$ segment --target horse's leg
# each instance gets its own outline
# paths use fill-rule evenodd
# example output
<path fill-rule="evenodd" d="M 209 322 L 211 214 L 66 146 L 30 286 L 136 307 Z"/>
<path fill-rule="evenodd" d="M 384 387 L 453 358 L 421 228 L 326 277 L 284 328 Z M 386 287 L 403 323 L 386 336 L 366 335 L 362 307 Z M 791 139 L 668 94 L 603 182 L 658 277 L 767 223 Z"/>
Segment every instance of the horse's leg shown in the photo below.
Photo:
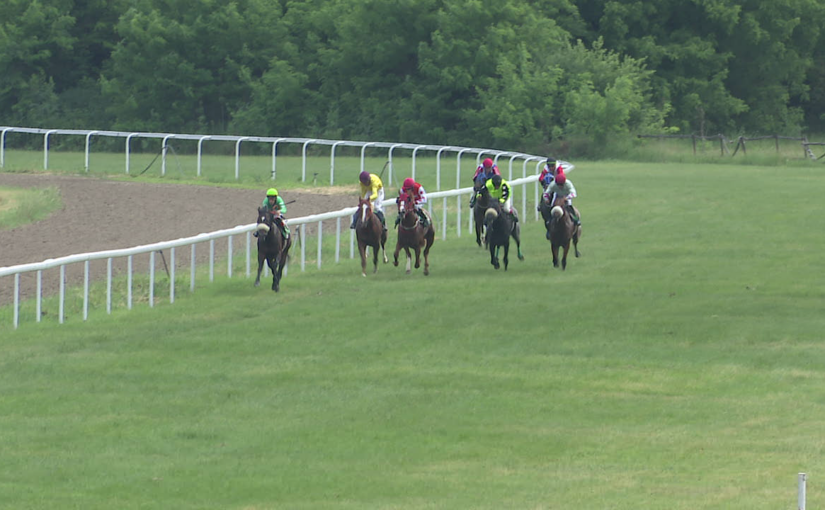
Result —
<path fill-rule="evenodd" d="M 565 244 L 564 243 L 563 250 L 563 254 L 561 264 L 562 262 L 562 269 L 566 271 L 566 262 L 569 249 L 570 245 L 570 241 L 569 238 Z"/>
<path fill-rule="evenodd" d="M 367 262 L 366 255 L 366 244 L 359 240 L 358 243 L 358 248 L 361 260 L 362 276 L 366 277 L 366 266 Z"/>
<path fill-rule="evenodd" d="M 382 230 L 381 239 L 381 243 L 380 241 L 383 260 L 383 263 L 388 263 L 388 258 L 386 254 L 385 245 L 387 238 L 387 232 Z"/>
<path fill-rule="evenodd" d="M 416 243 L 416 244 L 413 249 L 413 250 L 415 254 L 415 264 L 414 266 L 417 270 L 420 266 L 420 265 L 421 243 Z"/>
<path fill-rule="evenodd" d="M 259 251 L 258 256 L 258 263 L 257 276 L 253 286 L 258 287 L 260 284 L 260 280 L 261 274 L 263 267 L 263 262 L 265 257 L 263 256 L 262 252 Z"/>
<path fill-rule="evenodd" d="M 271 289 L 276 292 L 280 291 L 279 290 L 280 273 L 278 269 L 280 262 L 280 254 L 272 258 L 272 263 L 271 261 L 270 267 L 272 271 L 272 275 L 273 279 Z"/>
<path fill-rule="evenodd" d="M 377 243 L 375 246 L 371 247 L 373 252 L 373 263 L 374 267 L 373 274 L 377 273 L 378 268 L 379 246 Z"/>
<path fill-rule="evenodd" d="M 581 254 L 577 246 L 578 241 L 581 234 L 581 226 L 578 226 L 575 234 L 573 237 L 573 241 L 574 245 L 575 255 L 577 258 L 581 256 Z"/>
<path fill-rule="evenodd" d="M 481 238 L 482 228 L 482 224 L 477 221 L 475 223 L 475 227 L 476 241 L 478 246 L 481 247 L 482 245 Z"/>
<path fill-rule="evenodd" d="M 495 269 L 499 269 L 500 267 L 497 256 L 498 247 L 492 242 L 488 242 L 488 246 L 490 251 L 491 259 L 491 263 Z"/>
<path fill-rule="evenodd" d="M 278 288 L 274 289 L 277 291 L 279 290 L 279 285 L 282 278 L 284 267 L 288 259 L 288 253 L 290 246 L 289 241 L 284 249 L 283 249 L 279 258 L 278 269 Z"/>
<path fill-rule="evenodd" d="M 519 260 L 521 261 L 525 260 L 520 247 L 520 224 L 516 223 L 512 232 L 512 236 L 516 243 L 517 247 L 517 255 Z"/>
<path fill-rule="evenodd" d="M 508 239 L 503 246 L 504 248 L 504 254 L 503 259 L 505 272 L 507 270 L 509 262 L 509 239 Z"/>
<path fill-rule="evenodd" d="M 426 244 L 423 252 L 424 260 L 424 274 L 425 276 L 429 274 L 429 270 L 428 255 L 431 247 L 434 241 L 434 232 L 432 229 L 425 235 Z"/>
<path fill-rule="evenodd" d="M 411 268 L 412 254 L 411 254 L 409 246 L 404 246 L 404 249 L 406 257 L 406 274 L 411 274 Z"/>
<path fill-rule="evenodd" d="M 559 247 L 556 243 L 552 243 L 551 246 L 552 255 L 553 261 L 553 266 L 558 268 L 559 264 L 559 259 L 558 255 Z"/>
<path fill-rule="evenodd" d="M 398 267 L 398 258 L 400 251 L 402 247 L 401 244 L 400 239 L 396 242 L 396 247 L 393 255 L 394 263 L 393 261 L 394 266 Z"/>

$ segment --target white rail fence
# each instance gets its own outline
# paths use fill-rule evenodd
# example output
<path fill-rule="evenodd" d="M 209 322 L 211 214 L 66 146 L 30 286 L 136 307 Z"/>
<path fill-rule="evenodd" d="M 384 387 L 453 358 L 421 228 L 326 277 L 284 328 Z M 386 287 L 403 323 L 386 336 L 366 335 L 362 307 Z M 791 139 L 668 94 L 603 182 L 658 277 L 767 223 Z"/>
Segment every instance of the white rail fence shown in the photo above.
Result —
<path fill-rule="evenodd" d="M 34 275 L 35 321 L 40 322 L 42 313 L 44 270 L 58 268 L 58 322 L 62 324 L 65 318 L 67 277 L 66 272 L 69 266 L 83 264 L 82 303 L 82 319 L 87 321 L 89 312 L 91 272 L 90 265 L 92 261 L 106 261 L 106 312 L 111 314 L 114 295 L 113 284 L 114 279 L 113 260 L 126 258 L 126 307 L 131 310 L 134 301 L 133 280 L 136 255 L 148 255 L 148 306 L 155 306 L 155 255 L 169 249 L 169 289 L 168 298 L 170 303 L 174 302 L 177 289 L 175 283 L 176 260 L 180 249 L 189 250 L 189 291 L 194 292 L 196 285 L 196 245 L 209 242 L 208 267 L 209 281 L 213 281 L 216 261 L 216 241 L 226 241 L 226 275 L 232 278 L 236 239 L 241 236 L 244 247 L 245 275 L 248 279 L 253 272 L 253 251 L 257 250 L 250 235 L 255 229 L 255 223 L 174 240 L 130 248 L 73 255 L 39 262 L 0 268 L 0 284 L 5 285 L 11 276 L 13 280 L 12 323 L 16 330 L 20 322 L 21 296 L 21 275 Z M 308 243 L 307 225 L 317 225 L 316 264 L 320 270 L 325 256 L 338 263 L 342 256 L 341 252 L 348 242 L 350 260 L 355 257 L 355 232 L 349 228 L 349 219 L 357 208 L 351 207 L 337 211 L 289 219 L 292 230 L 298 229 L 300 233 L 299 252 L 289 254 L 292 260 L 298 257 L 301 271 L 306 271 Z M 473 215 L 469 213 L 467 197 L 473 189 L 467 188 L 430 193 L 428 207 L 444 240 L 449 230 L 460 237 L 466 224 L 467 233 L 474 232 Z M 527 176 L 526 160 L 521 178 L 510 181 L 515 204 L 520 204 L 521 218 L 527 220 L 531 208 L 533 220 L 538 219 L 537 205 L 541 196 L 536 174 Z M 334 255 L 324 252 L 324 222 L 334 221 Z M 533 187 L 531 206 L 528 210 L 529 186 Z M 384 200 L 383 205 L 395 204 L 395 198 Z M 451 208 L 447 200 L 455 197 L 455 206 Z M 349 231 L 348 241 L 343 240 L 345 231 Z M 466 221 L 461 214 L 465 209 Z M 453 221 L 454 228 L 448 228 Z"/>
<path fill-rule="evenodd" d="M 240 179 L 241 167 L 241 143 L 256 143 L 271 144 L 271 179 L 275 181 L 277 173 L 278 147 L 290 144 L 301 146 L 302 159 L 301 182 L 307 182 L 307 149 L 313 145 L 330 146 L 329 185 L 335 185 L 335 168 L 336 150 L 340 147 L 360 147 L 360 169 L 364 172 L 367 149 L 387 149 L 388 169 L 388 182 L 393 182 L 394 172 L 393 168 L 394 152 L 400 149 L 412 150 L 411 177 L 416 178 L 416 161 L 420 152 L 436 153 L 436 190 L 441 190 L 441 157 L 447 153 L 456 153 L 456 187 L 460 186 L 460 169 L 462 156 L 466 154 L 475 155 L 476 164 L 486 155 L 490 156 L 497 165 L 501 157 L 509 157 L 508 179 L 513 179 L 514 160 L 519 159 L 526 161 L 541 160 L 545 158 L 526 154 L 492 149 L 403 143 L 336 140 L 304 138 L 215 135 L 183 134 L 84 130 L 52 129 L 0 126 L 0 170 L 6 165 L 6 144 L 8 136 L 16 133 L 43 135 L 43 170 L 49 170 L 50 139 L 54 136 L 65 136 L 84 137 L 85 171 L 89 172 L 93 137 L 104 137 L 123 138 L 125 142 L 125 174 L 131 174 L 131 141 L 136 138 L 162 139 L 161 152 L 161 175 L 166 175 L 168 144 L 169 140 L 186 140 L 197 141 L 197 176 L 202 177 L 203 146 L 208 142 L 234 142 L 234 175 L 236 180 Z"/>

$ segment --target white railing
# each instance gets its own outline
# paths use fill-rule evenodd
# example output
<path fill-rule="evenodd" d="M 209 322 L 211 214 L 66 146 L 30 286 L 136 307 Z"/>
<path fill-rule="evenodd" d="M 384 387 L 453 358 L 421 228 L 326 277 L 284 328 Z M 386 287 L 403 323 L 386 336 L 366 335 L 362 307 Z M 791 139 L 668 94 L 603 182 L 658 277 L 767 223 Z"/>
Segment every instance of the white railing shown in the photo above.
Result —
<path fill-rule="evenodd" d="M 250 234 L 255 228 L 255 223 L 185 238 L 130 248 L 73 255 L 39 262 L 0 268 L 0 282 L 6 276 L 13 276 L 13 327 L 17 329 L 20 319 L 21 289 L 21 274 L 36 272 L 35 297 L 35 320 L 40 323 L 43 294 L 43 270 L 59 268 L 58 301 L 58 322 L 63 324 L 66 295 L 66 266 L 83 263 L 82 319 L 87 321 L 89 305 L 90 261 L 106 260 L 106 311 L 111 314 L 113 294 L 113 259 L 127 258 L 126 283 L 126 308 L 131 309 L 133 305 L 133 262 L 135 256 L 149 254 L 149 266 L 148 305 L 154 307 L 155 254 L 169 249 L 169 302 L 173 303 L 175 299 L 175 276 L 177 249 L 189 247 L 189 290 L 193 293 L 196 283 L 196 244 L 209 242 L 209 281 L 214 280 L 215 250 L 215 241 L 226 239 L 227 276 L 232 277 L 234 249 L 233 244 L 236 237 L 244 235 L 245 251 L 245 271 L 247 279 L 252 275 L 253 245 Z M 298 253 L 291 253 L 291 259 L 298 257 L 301 271 L 306 270 L 307 225 L 317 224 L 317 267 L 321 267 L 324 254 L 322 240 L 324 221 L 335 220 L 334 262 L 338 263 L 341 257 L 342 231 L 349 231 L 349 258 L 355 258 L 355 232 L 349 228 L 349 217 L 356 211 L 355 206 L 337 211 L 289 219 L 289 225 L 300 232 L 300 249 Z M 473 188 L 462 188 L 453 190 L 430 193 L 428 206 L 444 240 L 448 231 L 455 232 L 457 237 L 462 236 L 462 210 L 468 207 L 466 197 Z M 536 174 L 527 176 L 527 160 L 523 166 L 523 176 L 510 182 L 516 204 L 521 199 L 521 218 L 528 219 L 528 185 L 533 184 L 533 218 L 539 218 L 535 206 L 539 198 L 539 187 Z M 447 228 L 451 218 L 448 197 L 456 197 L 454 228 Z M 474 230 L 472 214 L 468 214 L 467 233 Z M 383 205 L 394 204 L 395 198 L 384 200 Z M 437 206 L 437 200 L 441 198 L 441 207 Z"/>
<path fill-rule="evenodd" d="M 91 156 L 91 145 L 93 137 L 112 137 L 125 139 L 125 174 L 131 174 L 131 141 L 135 138 L 161 139 L 161 176 L 166 174 L 166 163 L 169 140 L 191 140 L 197 142 L 197 177 L 202 175 L 203 146 L 208 142 L 234 142 L 234 174 L 236 180 L 240 179 L 241 165 L 241 143 L 263 143 L 272 145 L 272 156 L 271 179 L 275 181 L 277 173 L 277 149 L 279 145 L 296 144 L 301 146 L 302 163 L 301 182 L 307 182 L 307 150 L 312 145 L 330 146 L 330 166 L 329 185 L 335 184 L 335 161 L 336 149 L 343 146 L 360 147 L 360 169 L 365 170 L 366 148 L 387 149 L 388 169 L 388 182 L 393 182 L 393 152 L 398 149 L 412 150 L 412 177 L 416 178 L 416 159 L 421 151 L 435 153 L 436 157 L 436 190 L 441 190 L 441 158 L 446 153 L 455 153 L 457 158 L 456 178 L 459 179 L 462 155 L 467 153 L 474 155 L 477 166 L 484 155 L 489 155 L 497 164 L 500 157 L 505 156 L 509 157 L 508 179 L 513 179 L 513 164 L 515 159 L 521 159 L 525 161 L 543 160 L 543 157 L 492 149 L 403 143 L 352 141 L 303 138 L 161 133 L 31 128 L 0 126 L 0 169 L 6 165 L 6 141 L 9 134 L 17 133 L 38 134 L 43 136 L 43 170 L 49 170 L 50 137 L 58 135 L 85 137 L 84 152 L 85 171 L 89 172 Z"/>

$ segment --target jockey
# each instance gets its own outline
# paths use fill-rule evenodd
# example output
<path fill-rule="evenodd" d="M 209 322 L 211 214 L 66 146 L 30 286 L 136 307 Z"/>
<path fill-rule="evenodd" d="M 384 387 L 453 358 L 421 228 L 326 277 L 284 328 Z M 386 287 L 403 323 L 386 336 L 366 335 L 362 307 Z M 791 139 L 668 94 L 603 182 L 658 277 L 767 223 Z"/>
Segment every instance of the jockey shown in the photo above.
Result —
<path fill-rule="evenodd" d="M 547 187 L 543 196 L 549 204 L 553 204 L 557 196 L 563 196 L 566 200 L 567 209 L 576 225 L 581 225 L 580 220 L 576 214 L 572 204 L 572 199 L 577 196 L 575 187 L 571 181 L 565 177 L 564 170 L 558 170 L 553 182 Z"/>
<path fill-rule="evenodd" d="M 576 167 L 572 164 L 564 161 L 558 160 L 551 156 L 547 158 L 546 163 L 539 176 L 539 181 L 544 189 L 551 184 L 559 171 L 568 172 Z"/>
<path fill-rule="evenodd" d="M 474 187 L 483 185 L 491 178 L 495 175 L 501 175 L 497 165 L 494 165 L 492 158 L 487 158 L 483 160 L 482 165 L 478 166 L 473 176 L 473 181 Z M 477 194 L 473 193 L 470 200 L 470 205 L 471 209 L 475 205 L 476 195 Z"/>
<path fill-rule="evenodd" d="M 510 215 L 514 222 L 518 222 L 518 217 L 515 210 L 512 206 L 512 198 L 509 184 L 499 175 L 494 175 L 485 185 L 491 197 L 497 198 L 500 202 L 502 211 L 507 213 Z"/>
<path fill-rule="evenodd" d="M 360 196 L 370 200 L 373 211 L 380 220 L 384 230 L 387 230 L 383 209 L 383 202 L 385 198 L 383 184 L 379 176 L 365 171 L 359 173 Z M 355 229 L 358 211 L 353 214 L 350 228 Z"/>
<path fill-rule="evenodd" d="M 406 178 L 403 182 L 402 188 L 399 191 L 399 196 L 396 203 L 401 203 L 402 198 L 405 194 L 413 200 L 416 213 L 417 213 L 420 219 L 422 226 L 426 228 L 429 224 L 427 215 L 423 211 L 422 206 L 427 203 L 427 197 L 426 192 L 422 185 L 418 183 L 412 178 Z M 402 218 L 402 214 L 399 210 L 399 214 L 395 222 L 395 227 L 399 224 Z"/>
<path fill-rule="evenodd" d="M 262 207 L 266 207 L 268 211 L 273 214 L 276 223 L 280 228 L 284 237 L 289 237 L 290 231 L 286 223 L 286 219 L 283 215 L 287 210 L 284 200 L 280 197 L 277 188 L 271 188 L 267 190 L 266 196 L 262 203 Z M 259 236 L 257 230 L 253 235 L 256 237 Z"/>

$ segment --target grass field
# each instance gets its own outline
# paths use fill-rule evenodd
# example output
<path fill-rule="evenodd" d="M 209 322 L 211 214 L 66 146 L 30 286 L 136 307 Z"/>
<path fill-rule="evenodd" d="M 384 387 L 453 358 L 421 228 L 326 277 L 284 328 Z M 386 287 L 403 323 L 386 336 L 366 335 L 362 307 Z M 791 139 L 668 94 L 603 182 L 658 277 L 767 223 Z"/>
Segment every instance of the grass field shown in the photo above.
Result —
<path fill-rule="evenodd" d="M 223 278 L 169 304 L 96 314 L 87 322 L 24 324 L 12 331 L 4 309 L 0 340 L 0 508 L 474 509 L 532 508 L 794 509 L 797 472 L 809 472 L 809 508 L 821 507 L 822 425 L 825 420 L 825 328 L 821 225 L 823 176 L 819 165 L 784 167 L 604 163 L 581 163 L 573 173 L 585 226 L 580 259 L 570 259 L 567 272 L 553 269 L 540 223 L 524 223 L 526 260 L 497 273 L 468 236 L 435 242 L 429 278 L 387 265 L 366 279 L 354 259 L 288 274 L 278 295 L 243 278 Z"/>
<path fill-rule="evenodd" d="M 56 188 L 52 187 L 34 190 L 0 187 L 0 230 L 12 228 L 42 219 L 61 207 L 62 203 Z"/>

